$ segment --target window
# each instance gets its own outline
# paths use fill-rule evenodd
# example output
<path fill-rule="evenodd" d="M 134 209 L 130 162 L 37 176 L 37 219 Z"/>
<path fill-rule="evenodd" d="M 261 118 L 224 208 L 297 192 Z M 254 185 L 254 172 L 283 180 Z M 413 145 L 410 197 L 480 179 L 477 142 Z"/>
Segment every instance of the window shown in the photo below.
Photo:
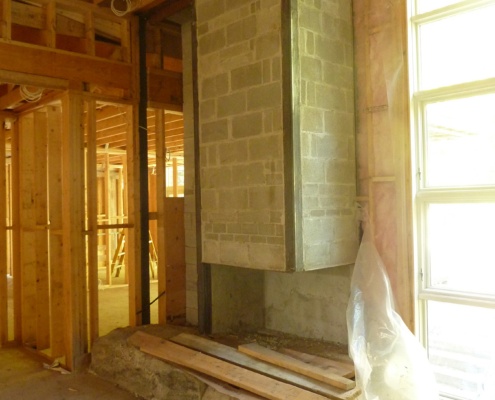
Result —
<path fill-rule="evenodd" d="M 447 399 L 495 399 L 495 130 L 495 53 L 492 48 L 495 35 L 495 0 L 410 0 L 411 78 L 414 167 L 415 240 L 418 277 L 418 314 L 420 333 L 434 368 L 442 396 Z"/>

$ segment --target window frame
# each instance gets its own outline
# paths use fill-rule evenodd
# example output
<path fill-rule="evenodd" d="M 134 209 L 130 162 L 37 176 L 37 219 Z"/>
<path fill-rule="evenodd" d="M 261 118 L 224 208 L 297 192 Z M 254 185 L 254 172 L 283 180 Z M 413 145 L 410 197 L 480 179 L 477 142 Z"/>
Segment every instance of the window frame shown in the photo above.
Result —
<path fill-rule="evenodd" d="M 413 223 L 416 312 L 415 316 L 417 336 L 428 351 L 428 314 L 427 307 L 428 301 L 437 301 L 449 303 L 495 309 L 495 295 L 470 293 L 456 290 L 436 288 L 431 287 L 431 270 L 427 227 L 428 207 L 432 204 L 454 204 L 484 202 L 495 203 L 495 184 L 464 186 L 429 187 L 426 182 L 427 132 L 425 111 L 428 105 L 432 103 L 491 93 L 495 93 L 495 77 L 486 79 L 420 91 L 420 68 L 419 49 L 421 45 L 419 37 L 419 29 L 422 24 L 434 22 L 443 18 L 470 11 L 483 6 L 495 4 L 495 0 L 466 0 L 421 14 L 417 14 L 419 0 L 408 0 L 409 62 L 410 79 L 411 135 L 412 177 Z"/>

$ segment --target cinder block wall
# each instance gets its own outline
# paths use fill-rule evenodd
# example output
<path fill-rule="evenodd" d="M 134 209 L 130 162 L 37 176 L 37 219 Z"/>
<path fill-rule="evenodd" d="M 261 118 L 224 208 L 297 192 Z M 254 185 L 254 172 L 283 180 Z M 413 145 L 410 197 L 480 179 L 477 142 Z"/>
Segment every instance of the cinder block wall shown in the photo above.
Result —
<path fill-rule="evenodd" d="M 352 5 L 348 0 L 337 0 L 305 1 L 299 0 L 297 4 L 296 30 L 298 38 L 298 54 L 300 95 L 300 115 L 299 140 L 301 164 L 303 264 L 305 271 L 354 263 L 357 250 L 356 193 L 354 107 L 354 79 Z"/>
<path fill-rule="evenodd" d="M 196 4 L 198 45 L 198 88 L 199 92 L 202 218 L 203 261 L 209 263 L 262 269 L 285 270 L 285 243 L 282 113 L 281 39 L 281 10 L 279 1 L 267 0 L 197 0 Z"/>
<path fill-rule="evenodd" d="M 283 118 L 281 8 L 281 0 L 196 0 L 198 34 L 200 131 L 203 238 L 204 261 L 213 264 L 233 265 L 268 270 L 284 270 L 286 266 L 284 243 L 284 175 Z M 357 225 L 354 219 L 355 196 L 352 11 L 348 0 L 299 1 L 297 5 L 299 16 L 295 24 L 298 41 L 297 66 L 294 70 L 296 107 L 295 126 L 295 150 L 300 157 L 295 160 L 300 184 L 296 200 L 301 214 L 298 230 L 305 266 L 310 269 L 353 263 L 357 242 Z M 345 311 L 349 294 L 351 267 L 346 266 L 319 271 L 291 274 L 249 271 L 240 280 L 238 268 L 213 266 L 213 314 L 214 330 L 266 327 L 302 336 L 346 342 Z M 246 315 L 246 307 L 250 310 L 248 317 L 241 321 L 238 315 Z"/>
<path fill-rule="evenodd" d="M 331 0 L 311 1 L 298 0 L 297 5 L 297 30 L 300 65 L 300 130 L 302 225 L 303 262 L 306 270 L 315 269 L 319 270 L 290 274 L 265 272 L 264 307 L 265 327 L 305 337 L 347 343 L 346 310 L 349 297 L 352 266 L 319 269 L 324 267 L 339 265 L 345 260 L 351 265 L 355 260 L 357 243 L 357 226 L 355 216 L 356 183 L 354 108 L 354 73 L 352 3 L 347 0 Z"/>

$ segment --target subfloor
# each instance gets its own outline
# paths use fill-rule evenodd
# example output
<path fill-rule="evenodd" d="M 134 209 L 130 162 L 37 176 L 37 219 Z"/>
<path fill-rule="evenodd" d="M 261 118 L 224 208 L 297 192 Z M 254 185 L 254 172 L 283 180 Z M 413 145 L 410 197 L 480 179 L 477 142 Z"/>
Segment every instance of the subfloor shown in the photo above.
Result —
<path fill-rule="evenodd" d="M 76 374 L 65 374 L 44 368 L 42 359 L 24 350 L 16 348 L 5 348 L 0 350 L 0 400 L 37 400 L 41 399 L 56 400 L 116 400 L 137 400 L 135 396 L 96 376 L 87 372 L 83 372 Z"/>

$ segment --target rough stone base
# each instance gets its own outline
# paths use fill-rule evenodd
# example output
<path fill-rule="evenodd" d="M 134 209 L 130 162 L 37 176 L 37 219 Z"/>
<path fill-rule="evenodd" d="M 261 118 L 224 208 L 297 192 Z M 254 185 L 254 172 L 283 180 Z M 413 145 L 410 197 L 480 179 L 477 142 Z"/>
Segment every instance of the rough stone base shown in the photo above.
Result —
<path fill-rule="evenodd" d="M 173 326 L 148 325 L 143 327 L 135 328 L 119 328 L 100 338 L 93 344 L 90 371 L 145 400 L 258 400 L 262 398 L 201 374 L 171 364 L 142 352 L 135 347 L 127 343 L 127 339 L 138 330 L 166 339 L 170 338 L 184 332 L 198 334 L 196 330 L 192 328 Z M 266 329 L 250 333 L 224 334 L 212 335 L 210 338 L 218 342 L 236 348 L 239 344 L 256 342 L 263 346 L 274 349 L 281 348 L 289 348 L 312 354 L 344 361 L 349 361 L 346 346 L 333 343 L 302 338 Z"/>
<path fill-rule="evenodd" d="M 189 329 L 173 327 L 167 327 L 150 325 L 145 327 L 133 328 L 118 328 L 107 335 L 96 340 L 92 349 L 92 358 L 90 371 L 104 379 L 114 383 L 141 398 L 148 400 L 218 400 L 253 399 L 258 398 L 240 391 L 238 396 L 226 394 L 209 385 L 193 373 L 167 363 L 144 353 L 127 343 L 127 339 L 138 330 L 167 339 L 186 331 L 192 333 L 197 333 Z M 230 391 L 237 392 L 232 387 Z"/>

